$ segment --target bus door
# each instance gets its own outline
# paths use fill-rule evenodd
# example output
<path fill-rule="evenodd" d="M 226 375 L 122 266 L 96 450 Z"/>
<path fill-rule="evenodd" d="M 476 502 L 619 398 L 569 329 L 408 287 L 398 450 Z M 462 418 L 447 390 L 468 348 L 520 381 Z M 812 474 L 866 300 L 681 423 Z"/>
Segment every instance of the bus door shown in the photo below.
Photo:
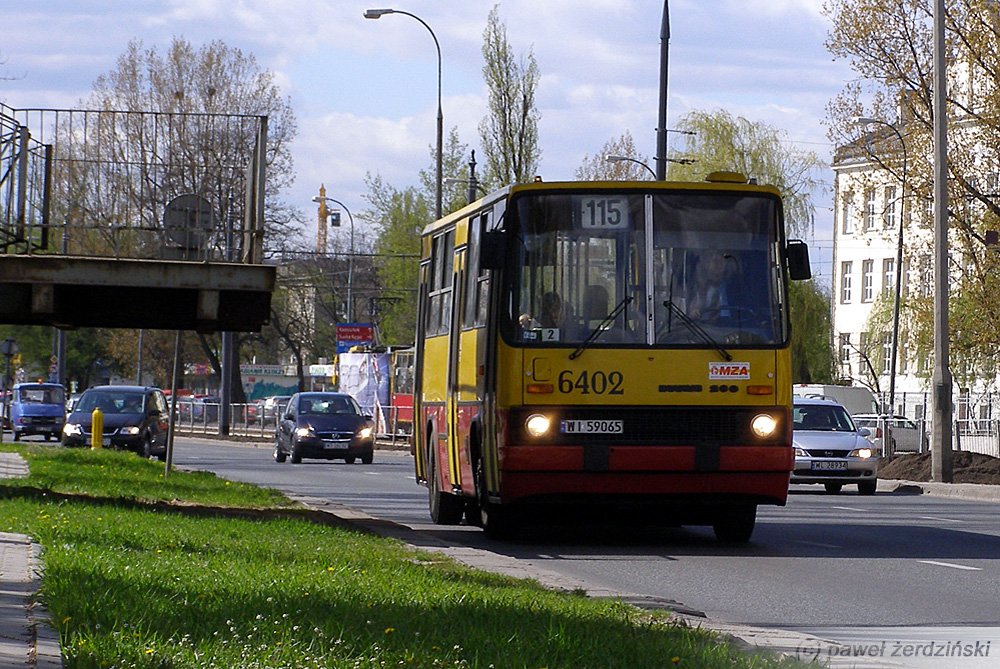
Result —
<path fill-rule="evenodd" d="M 452 490 L 460 489 L 462 485 L 460 450 L 463 441 L 460 427 L 459 404 L 460 399 L 459 360 L 461 354 L 462 330 L 461 311 L 466 259 L 466 247 L 455 250 L 454 265 L 452 311 L 448 345 L 446 409 L 447 421 L 447 469 Z"/>

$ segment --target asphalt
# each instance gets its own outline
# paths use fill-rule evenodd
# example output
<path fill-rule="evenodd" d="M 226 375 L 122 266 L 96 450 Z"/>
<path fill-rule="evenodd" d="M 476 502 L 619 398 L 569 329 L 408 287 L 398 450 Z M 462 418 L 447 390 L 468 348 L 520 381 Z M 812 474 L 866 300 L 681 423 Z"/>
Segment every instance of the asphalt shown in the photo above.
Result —
<path fill-rule="evenodd" d="M 550 588 L 567 591 L 586 592 L 588 596 L 618 599 L 642 608 L 670 610 L 684 624 L 718 632 L 746 650 L 760 649 L 808 660 L 811 653 L 831 643 L 821 638 L 792 631 L 735 625 L 711 620 L 672 601 L 653 599 L 640 594 L 596 589 L 586 583 L 575 581 L 557 573 L 525 567 L 523 562 L 490 551 L 448 544 L 401 526 L 370 517 L 361 512 L 320 499 L 299 497 L 299 501 L 371 531 L 403 540 L 425 550 L 437 551 L 478 569 L 524 578 L 531 578 Z M 0 533 L 0 669 L 17 669 L 24 667 L 47 669 L 62 667 L 59 637 L 45 609 L 36 599 L 43 577 L 43 562 L 40 547 L 24 534 Z M 1000 502 L 1000 486 L 971 484 L 920 483 L 903 481 L 880 480 L 879 493 L 939 495 L 984 501 Z M 28 464 L 18 453 L 0 453 L 0 478 L 22 478 L 28 476 Z M 887 661 L 858 662 L 858 658 L 826 657 L 824 664 L 832 669 L 851 667 L 889 668 L 907 666 Z M 260 444 L 232 444 L 255 447 Z"/>

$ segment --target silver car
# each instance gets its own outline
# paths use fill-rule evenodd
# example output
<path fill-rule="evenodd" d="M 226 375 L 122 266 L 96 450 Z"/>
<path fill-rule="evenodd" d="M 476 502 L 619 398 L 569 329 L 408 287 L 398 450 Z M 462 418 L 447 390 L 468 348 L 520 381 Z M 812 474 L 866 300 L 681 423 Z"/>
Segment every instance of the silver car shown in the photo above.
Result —
<path fill-rule="evenodd" d="M 863 495 L 872 495 L 876 492 L 878 455 L 877 450 L 867 438 L 870 434 L 869 429 L 857 427 L 844 407 L 834 401 L 795 397 L 793 409 L 793 443 L 795 454 L 795 462 L 790 481 L 796 484 L 824 484 L 828 492 L 835 493 L 840 491 L 845 484 L 857 484 L 859 493 Z"/>

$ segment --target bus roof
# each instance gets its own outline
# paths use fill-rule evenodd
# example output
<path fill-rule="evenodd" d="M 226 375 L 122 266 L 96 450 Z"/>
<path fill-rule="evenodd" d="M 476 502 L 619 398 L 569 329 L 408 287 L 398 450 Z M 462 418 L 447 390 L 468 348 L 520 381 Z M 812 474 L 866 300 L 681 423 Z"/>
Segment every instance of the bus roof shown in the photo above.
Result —
<path fill-rule="evenodd" d="M 780 197 L 780 192 L 775 186 L 750 183 L 740 174 L 729 172 L 713 172 L 703 181 L 565 181 L 546 182 L 539 180 L 528 183 L 509 185 L 491 193 L 440 219 L 427 225 L 423 231 L 423 235 L 430 235 L 442 228 L 446 228 L 487 204 L 500 200 L 521 192 L 536 192 L 599 189 L 604 190 L 647 191 L 657 190 L 666 191 L 696 190 L 734 192 L 749 192 L 764 193 Z"/>

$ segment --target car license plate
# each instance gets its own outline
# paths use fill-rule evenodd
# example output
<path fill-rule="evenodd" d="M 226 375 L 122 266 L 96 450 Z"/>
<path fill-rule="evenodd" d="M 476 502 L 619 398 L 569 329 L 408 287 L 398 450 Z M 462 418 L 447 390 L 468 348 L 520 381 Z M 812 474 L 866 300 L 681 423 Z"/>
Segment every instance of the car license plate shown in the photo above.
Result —
<path fill-rule="evenodd" d="M 812 462 L 812 470 L 831 471 L 847 471 L 847 463 L 839 461 L 820 461 L 818 462 Z"/>
<path fill-rule="evenodd" d="M 325 449 L 338 449 L 347 448 L 349 445 L 349 441 L 337 441 L 327 440 L 323 442 Z"/>
<path fill-rule="evenodd" d="M 594 419 L 592 420 L 564 420 L 560 422 L 560 432 L 564 434 L 619 434 L 623 433 L 623 420 L 606 420 Z"/>

